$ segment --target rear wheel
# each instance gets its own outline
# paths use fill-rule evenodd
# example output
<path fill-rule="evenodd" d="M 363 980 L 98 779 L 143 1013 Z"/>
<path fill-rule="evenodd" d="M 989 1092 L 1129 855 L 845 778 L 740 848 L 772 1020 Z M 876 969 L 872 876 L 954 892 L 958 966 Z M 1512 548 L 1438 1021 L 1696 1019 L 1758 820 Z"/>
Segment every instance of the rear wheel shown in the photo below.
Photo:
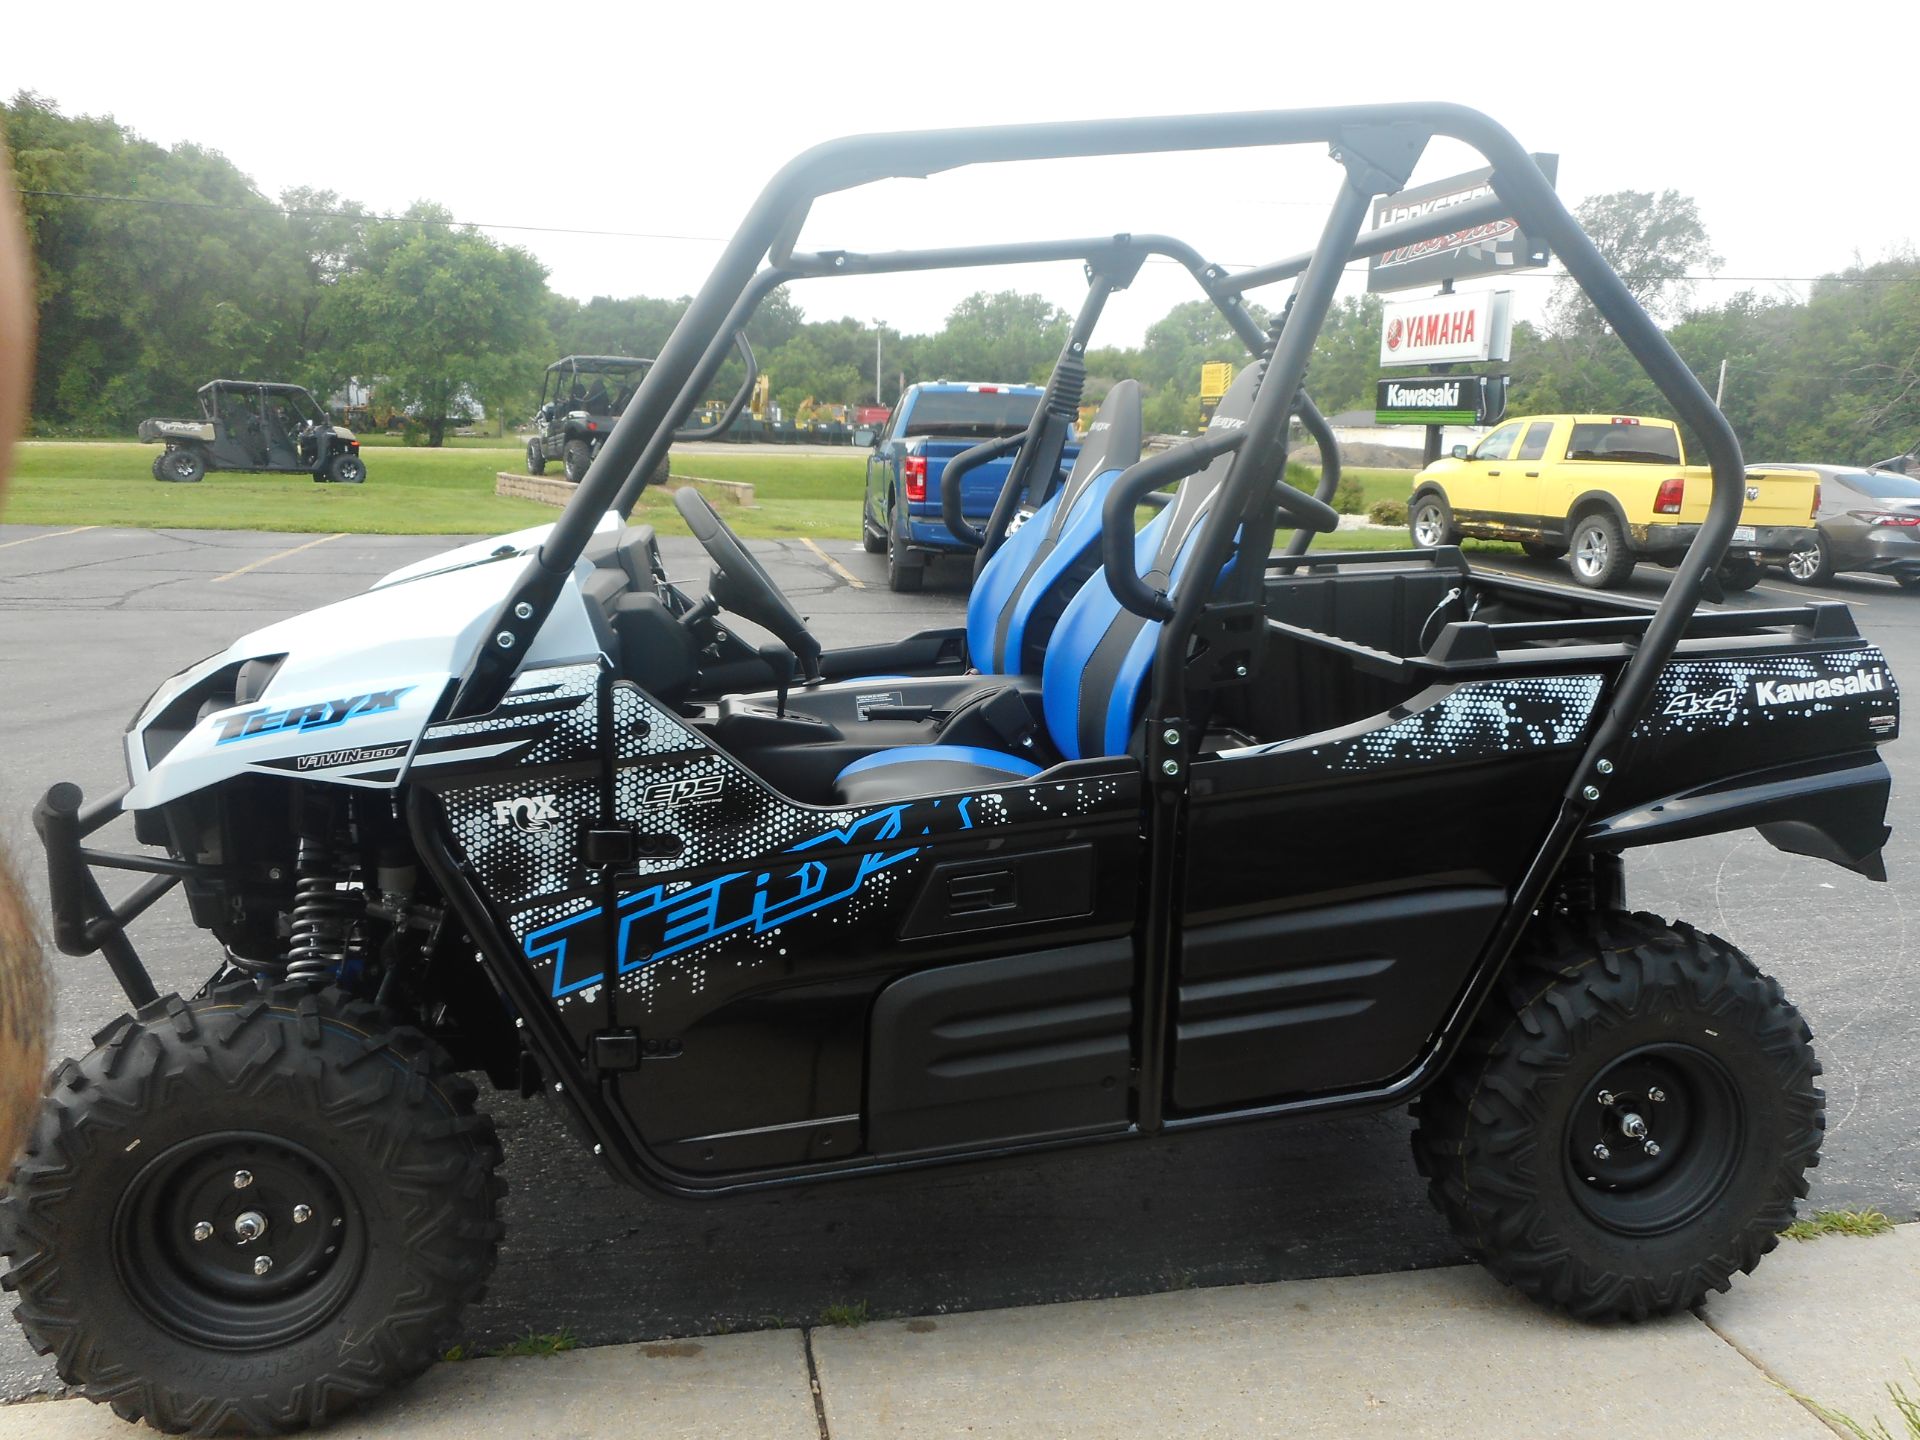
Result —
<path fill-rule="evenodd" d="M 1731 594 L 1752 589 L 1761 579 L 1761 565 L 1747 556 L 1724 559 L 1717 573 L 1723 591 Z"/>
<path fill-rule="evenodd" d="M 242 984 L 189 1003 L 172 995 L 107 1028 L 93 1053 L 56 1070 L 31 1139 L 0 1202 L 0 1245 L 15 1262 L 4 1283 L 19 1296 L 16 1314 L 38 1352 L 53 1354 L 61 1378 L 122 1416 L 163 1430 L 264 1435 L 319 1423 L 416 1375 L 445 1350 L 463 1307 L 482 1293 L 499 1238 L 497 1148 L 490 1122 L 474 1112 L 474 1091 L 426 1037 L 374 1006 L 296 985 L 262 992 Z"/>
<path fill-rule="evenodd" d="M 346 484 L 362 484 L 366 476 L 366 467 L 360 456 L 350 453 L 344 453 L 334 457 L 329 463 L 327 471 L 329 479 L 335 483 Z"/>
<path fill-rule="evenodd" d="M 1427 491 L 1414 498 L 1409 514 L 1409 530 L 1415 545 L 1421 548 L 1432 548 L 1459 543 L 1460 535 L 1454 524 L 1449 503 L 1443 495 L 1436 491 Z"/>
<path fill-rule="evenodd" d="M 1634 567 L 1634 557 L 1622 525 L 1607 511 L 1595 511 L 1576 518 L 1571 529 L 1570 557 L 1573 576 L 1578 583 L 1589 588 L 1612 589 L 1625 584 Z"/>
<path fill-rule="evenodd" d="M 157 478 L 170 483 L 195 483 L 201 480 L 206 470 L 205 458 L 197 449 L 190 446 L 184 446 L 166 451 L 154 467 Z"/>
<path fill-rule="evenodd" d="M 163 482 L 168 478 L 163 470 L 167 457 L 167 452 L 163 451 L 154 457 L 150 467 L 151 473 L 154 479 Z"/>
<path fill-rule="evenodd" d="M 912 593 L 922 591 L 925 577 L 925 565 L 923 559 L 908 552 L 903 519 L 897 509 L 890 513 L 889 531 L 886 539 L 888 587 L 894 593 Z"/>
<path fill-rule="evenodd" d="M 529 475 L 545 475 L 548 461 L 542 443 L 537 437 L 528 441 L 526 449 L 526 468 Z"/>
<path fill-rule="evenodd" d="M 1822 1139 L 1825 1106 L 1807 1026 L 1773 980 L 1721 939 L 1647 915 L 1615 914 L 1550 923 L 1513 962 L 1503 991 L 1488 1000 L 1448 1074 L 1417 1101 L 1414 1152 L 1435 1202 L 1474 1257 L 1521 1292 L 1585 1318 L 1640 1318 L 1685 1310 L 1754 1266 L 1792 1220 Z"/>
<path fill-rule="evenodd" d="M 1824 535 L 1816 531 L 1811 539 L 1791 550 L 1786 558 L 1785 567 L 1789 579 L 1803 585 L 1821 584 L 1831 580 L 1835 572 L 1830 547 Z"/>
<path fill-rule="evenodd" d="M 563 454 L 563 466 L 567 479 L 577 484 L 583 480 L 591 464 L 592 458 L 592 448 L 586 440 L 571 440 L 565 443 Z"/>

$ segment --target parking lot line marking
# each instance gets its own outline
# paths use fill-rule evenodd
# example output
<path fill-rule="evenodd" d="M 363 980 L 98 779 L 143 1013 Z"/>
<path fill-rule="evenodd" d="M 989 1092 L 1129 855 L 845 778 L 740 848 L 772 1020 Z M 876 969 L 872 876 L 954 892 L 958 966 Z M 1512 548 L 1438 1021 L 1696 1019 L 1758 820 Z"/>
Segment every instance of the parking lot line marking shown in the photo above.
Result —
<path fill-rule="evenodd" d="M 866 588 L 865 583 L 855 576 L 839 562 L 831 557 L 822 547 L 809 537 L 801 537 L 802 542 L 817 555 L 838 575 L 854 588 L 861 589 Z"/>
<path fill-rule="evenodd" d="M 352 532 L 339 532 L 318 538 L 262 558 L 215 578 L 211 583 L 219 583 L 232 579 L 278 560 L 342 537 Z"/>
<path fill-rule="evenodd" d="M 95 529 L 100 527 L 93 525 L 88 525 L 55 532 L 46 532 L 0 543 L 0 549 L 31 543 L 35 541 L 81 533 Z"/>

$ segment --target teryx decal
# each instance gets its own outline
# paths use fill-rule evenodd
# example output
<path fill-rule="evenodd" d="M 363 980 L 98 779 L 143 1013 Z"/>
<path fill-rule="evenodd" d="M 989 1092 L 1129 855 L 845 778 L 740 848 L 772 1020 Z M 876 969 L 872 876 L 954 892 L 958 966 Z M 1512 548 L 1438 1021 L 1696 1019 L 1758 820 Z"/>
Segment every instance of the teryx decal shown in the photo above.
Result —
<path fill-rule="evenodd" d="M 222 745 L 240 740 L 290 732 L 304 733 L 338 726 L 355 719 L 395 710 L 401 697 L 416 687 L 408 686 L 388 691 L 367 693 L 278 710 L 263 708 L 234 715 L 222 722 L 217 743 Z"/>

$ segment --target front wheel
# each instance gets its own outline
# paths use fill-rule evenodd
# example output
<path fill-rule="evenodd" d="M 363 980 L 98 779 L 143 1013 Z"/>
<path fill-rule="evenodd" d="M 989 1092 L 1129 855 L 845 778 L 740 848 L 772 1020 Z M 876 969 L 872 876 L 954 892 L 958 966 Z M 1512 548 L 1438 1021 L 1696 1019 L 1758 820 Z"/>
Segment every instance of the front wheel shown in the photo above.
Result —
<path fill-rule="evenodd" d="M 1584 1318 L 1640 1318 L 1686 1310 L 1756 1265 L 1792 1219 L 1823 1139 L 1824 1101 L 1808 1028 L 1776 984 L 1727 941 L 1650 915 L 1614 913 L 1549 923 L 1513 961 L 1503 991 L 1488 1000 L 1450 1071 L 1417 1102 L 1413 1151 L 1435 1202 L 1472 1255 L 1521 1292 Z"/>
<path fill-rule="evenodd" d="M 463 1307 L 481 1293 L 498 1245 L 499 1151 L 490 1123 L 474 1111 L 474 1090 L 426 1037 L 371 1005 L 289 984 L 265 993 L 243 984 L 188 1002 L 171 995 L 106 1029 L 92 1054 L 55 1070 L 34 1131 L 0 1204 L 0 1246 L 14 1261 L 4 1283 L 18 1294 L 17 1315 L 37 1351 L 53 1353 L 60 1378 L 122 1416 L 170 1432 L 270 1434 L 315 1424 L 412 1378 L 443 1353 Z"/>
<path fill-rule="evenodd" d="M 1580 517 L 1571 528 L 1570 558 L 1574 580 L 1587 588 L 1612 589 L 1625 584 L 1634 567 L 1635 560 L 1623 527 L 1610 513 L 1599 511 Z"/>
<path fill-rule="evenodd" d="M 1762 573 L 1760 564 L 1748 556 L 1724 559 L 1718 571 L 1718 578 L 1725 593 L 1737 593 L 1752 589 L 1759 582 Z"/>
<path fill-rule="evenodd" d="M 1824 535 L 1816 531 L 1811 539 L 1791 550 L 1786 558 L 1785 567 L 1788 578 L 1797 584 L 1808 585 L 1827 583 L 1835 573 L 1830 547 Z"/>
<path fill-rule="evenodd" d="M 548 462 L 542 443 L 537 437 L 529 440 L 526 447 L 525 457 L 526 471 L 531 475 L 540 476 L 545 474 Z"/>
<path fill-rule="evenodd" d="M 1454 524 L 1449 503 L 1443 495 L 1434 491 L 1428 491 L 1416 497 L 1409 514 L 1409 530 L 1414 543 L 1419 548 L 1428 549 L 1458 544 L 1461 536 Z"/>
<path fill-rule="evenodd" d="M 327 471 L 329 479 L 335 483 L 346 484 L 362 484 L 366 476 L 366 466 L 358 454 L 344 453 L 334 457 L 329 463 Z"/>

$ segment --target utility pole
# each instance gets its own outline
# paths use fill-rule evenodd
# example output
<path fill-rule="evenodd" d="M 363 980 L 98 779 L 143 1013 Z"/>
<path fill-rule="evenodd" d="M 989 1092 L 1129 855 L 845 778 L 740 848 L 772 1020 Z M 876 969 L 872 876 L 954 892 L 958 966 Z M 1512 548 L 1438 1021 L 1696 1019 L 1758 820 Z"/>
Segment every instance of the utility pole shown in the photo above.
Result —
<path fill-rule="evenodd" d="M 1724 356 L 1720 364 L 1718 381 L 1714 401 L 1716 408 L 1720 408 L 1723 397 L 1728 366 L 1728 359 Z"/>

